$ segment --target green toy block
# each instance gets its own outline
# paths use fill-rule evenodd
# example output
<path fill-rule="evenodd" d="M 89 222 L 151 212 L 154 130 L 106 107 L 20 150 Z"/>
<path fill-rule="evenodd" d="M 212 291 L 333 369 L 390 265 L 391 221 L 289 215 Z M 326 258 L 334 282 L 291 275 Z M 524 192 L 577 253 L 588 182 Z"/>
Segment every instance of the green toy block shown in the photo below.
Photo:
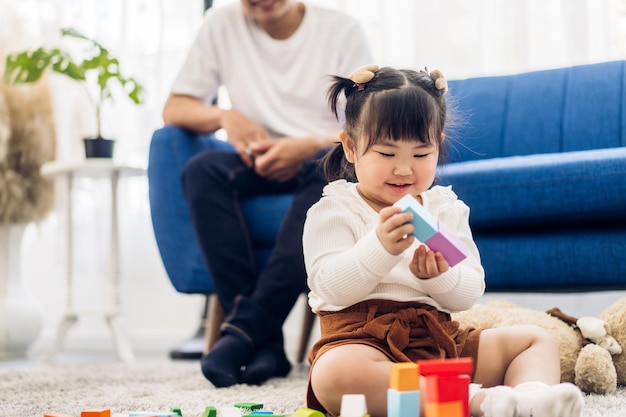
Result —
<path fill-rule="evenodd" d="M 263 408 L 263 404 L 259 403 L 249 402 L 242 402 L 234 404 L 235 407 L 242 409 L 246 411 L 252 411 L 259 410 Z"/>
<path fill-rule="evenodd" d="M 213 406 L 207 406 L 201 417 L 217 417 L 217 411 L 215 407 Z"/>

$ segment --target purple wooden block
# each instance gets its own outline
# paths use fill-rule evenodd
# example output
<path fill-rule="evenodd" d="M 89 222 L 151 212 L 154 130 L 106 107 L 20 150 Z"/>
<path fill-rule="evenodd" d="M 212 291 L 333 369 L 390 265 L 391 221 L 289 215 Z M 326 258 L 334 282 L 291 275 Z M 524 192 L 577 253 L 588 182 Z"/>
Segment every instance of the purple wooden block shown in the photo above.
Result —
<path fill-rule="evenodd" d="M 441 253 L 448 263 L 450 267 L 452 267 L 467 257 L 467 246 L 446 227 L 442 222 L 438 221 L 438 232 L 424 243 L 432 250 Z"/>

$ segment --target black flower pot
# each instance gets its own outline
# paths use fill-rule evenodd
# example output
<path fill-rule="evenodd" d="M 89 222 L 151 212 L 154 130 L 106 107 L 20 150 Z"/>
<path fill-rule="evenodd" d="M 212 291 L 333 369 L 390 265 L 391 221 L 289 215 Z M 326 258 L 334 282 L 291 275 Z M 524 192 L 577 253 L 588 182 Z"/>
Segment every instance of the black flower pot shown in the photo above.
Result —
<path fill-rule="evenodd" d="M 85 152 L 86 158 L 112 158 L 113 155 L 114 141 L 110 139 L 106 139 L 101 137 L 95 138 L 84 138 Z"/>

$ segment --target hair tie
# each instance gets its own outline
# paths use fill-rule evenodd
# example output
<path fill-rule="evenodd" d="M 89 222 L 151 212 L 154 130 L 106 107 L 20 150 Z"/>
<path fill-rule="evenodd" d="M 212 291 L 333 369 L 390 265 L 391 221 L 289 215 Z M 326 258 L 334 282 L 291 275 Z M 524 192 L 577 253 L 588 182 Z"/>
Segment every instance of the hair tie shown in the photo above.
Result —
<path fill-rule="evenodd" d="M 430 78 L 434 81 L 434 83 L 436 88 L 441 91 L 442 94 L 446 94 L 448 90 L 448 85 L 446 80 L 440 70 L 434 70 L 429 73 Z"/>
<path fill-rule="evenodd" d="M 347 78 L 354 82 L 353 86 L 357 87 L 358 91 L 362 91 L 365 87 L 365 83 L 369 82 L 374 77 L 375 73 L 379 69 L 378 65 L 366 65 L 352 72 Z"/>

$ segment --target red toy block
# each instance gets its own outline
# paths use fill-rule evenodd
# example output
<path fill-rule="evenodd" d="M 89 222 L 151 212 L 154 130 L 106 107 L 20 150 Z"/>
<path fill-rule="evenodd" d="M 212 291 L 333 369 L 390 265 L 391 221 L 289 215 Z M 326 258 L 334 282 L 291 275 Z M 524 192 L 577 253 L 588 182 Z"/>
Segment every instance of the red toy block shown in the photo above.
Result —
<path fill-rule="evenodd" d="M 426 402 L 447 402 L 461 400 L 466 402 L 469 400 L 468 393 L 470 379 L 469 375 L 447 376 L 431 375 L 433 376 L 426 377 L 424 383 L 423 395 Z"/>
<path fill-rule="evenodd" d="M 461 401 L 457 401 L 453 402 L 440 403 L 430 402 L 426 402 L 424 412 L 425 410 L 425 417 L 467 417 L 469 416 L 464 409 L 464 406 Z"/>
<path fill-rule="evenodd" d="M 420 389 L 420 377 L 418 364 L 414 362 L 404 362 L 400 363 L 391 363 L 390 383 L 389 387 L 399 391 L 412 391 Z"/>
<path fill-rule="evenodd" d="M 110 417 L 111 413 L 110 409 L 99 409 L 97 410 L 83 410 L 81 413 L 81 417 Z"/>
<path fill-rule="evenodd" d="M 436 359 L 420 360 L 417 362 L 419 367 L 419 373 L 424 376 L 435 375 L 433 374 L 442 375 L 452 375 L 471 374 L 473 371 L 473 362 L 472 358 L 446 358 L 444 359 Z"/>

